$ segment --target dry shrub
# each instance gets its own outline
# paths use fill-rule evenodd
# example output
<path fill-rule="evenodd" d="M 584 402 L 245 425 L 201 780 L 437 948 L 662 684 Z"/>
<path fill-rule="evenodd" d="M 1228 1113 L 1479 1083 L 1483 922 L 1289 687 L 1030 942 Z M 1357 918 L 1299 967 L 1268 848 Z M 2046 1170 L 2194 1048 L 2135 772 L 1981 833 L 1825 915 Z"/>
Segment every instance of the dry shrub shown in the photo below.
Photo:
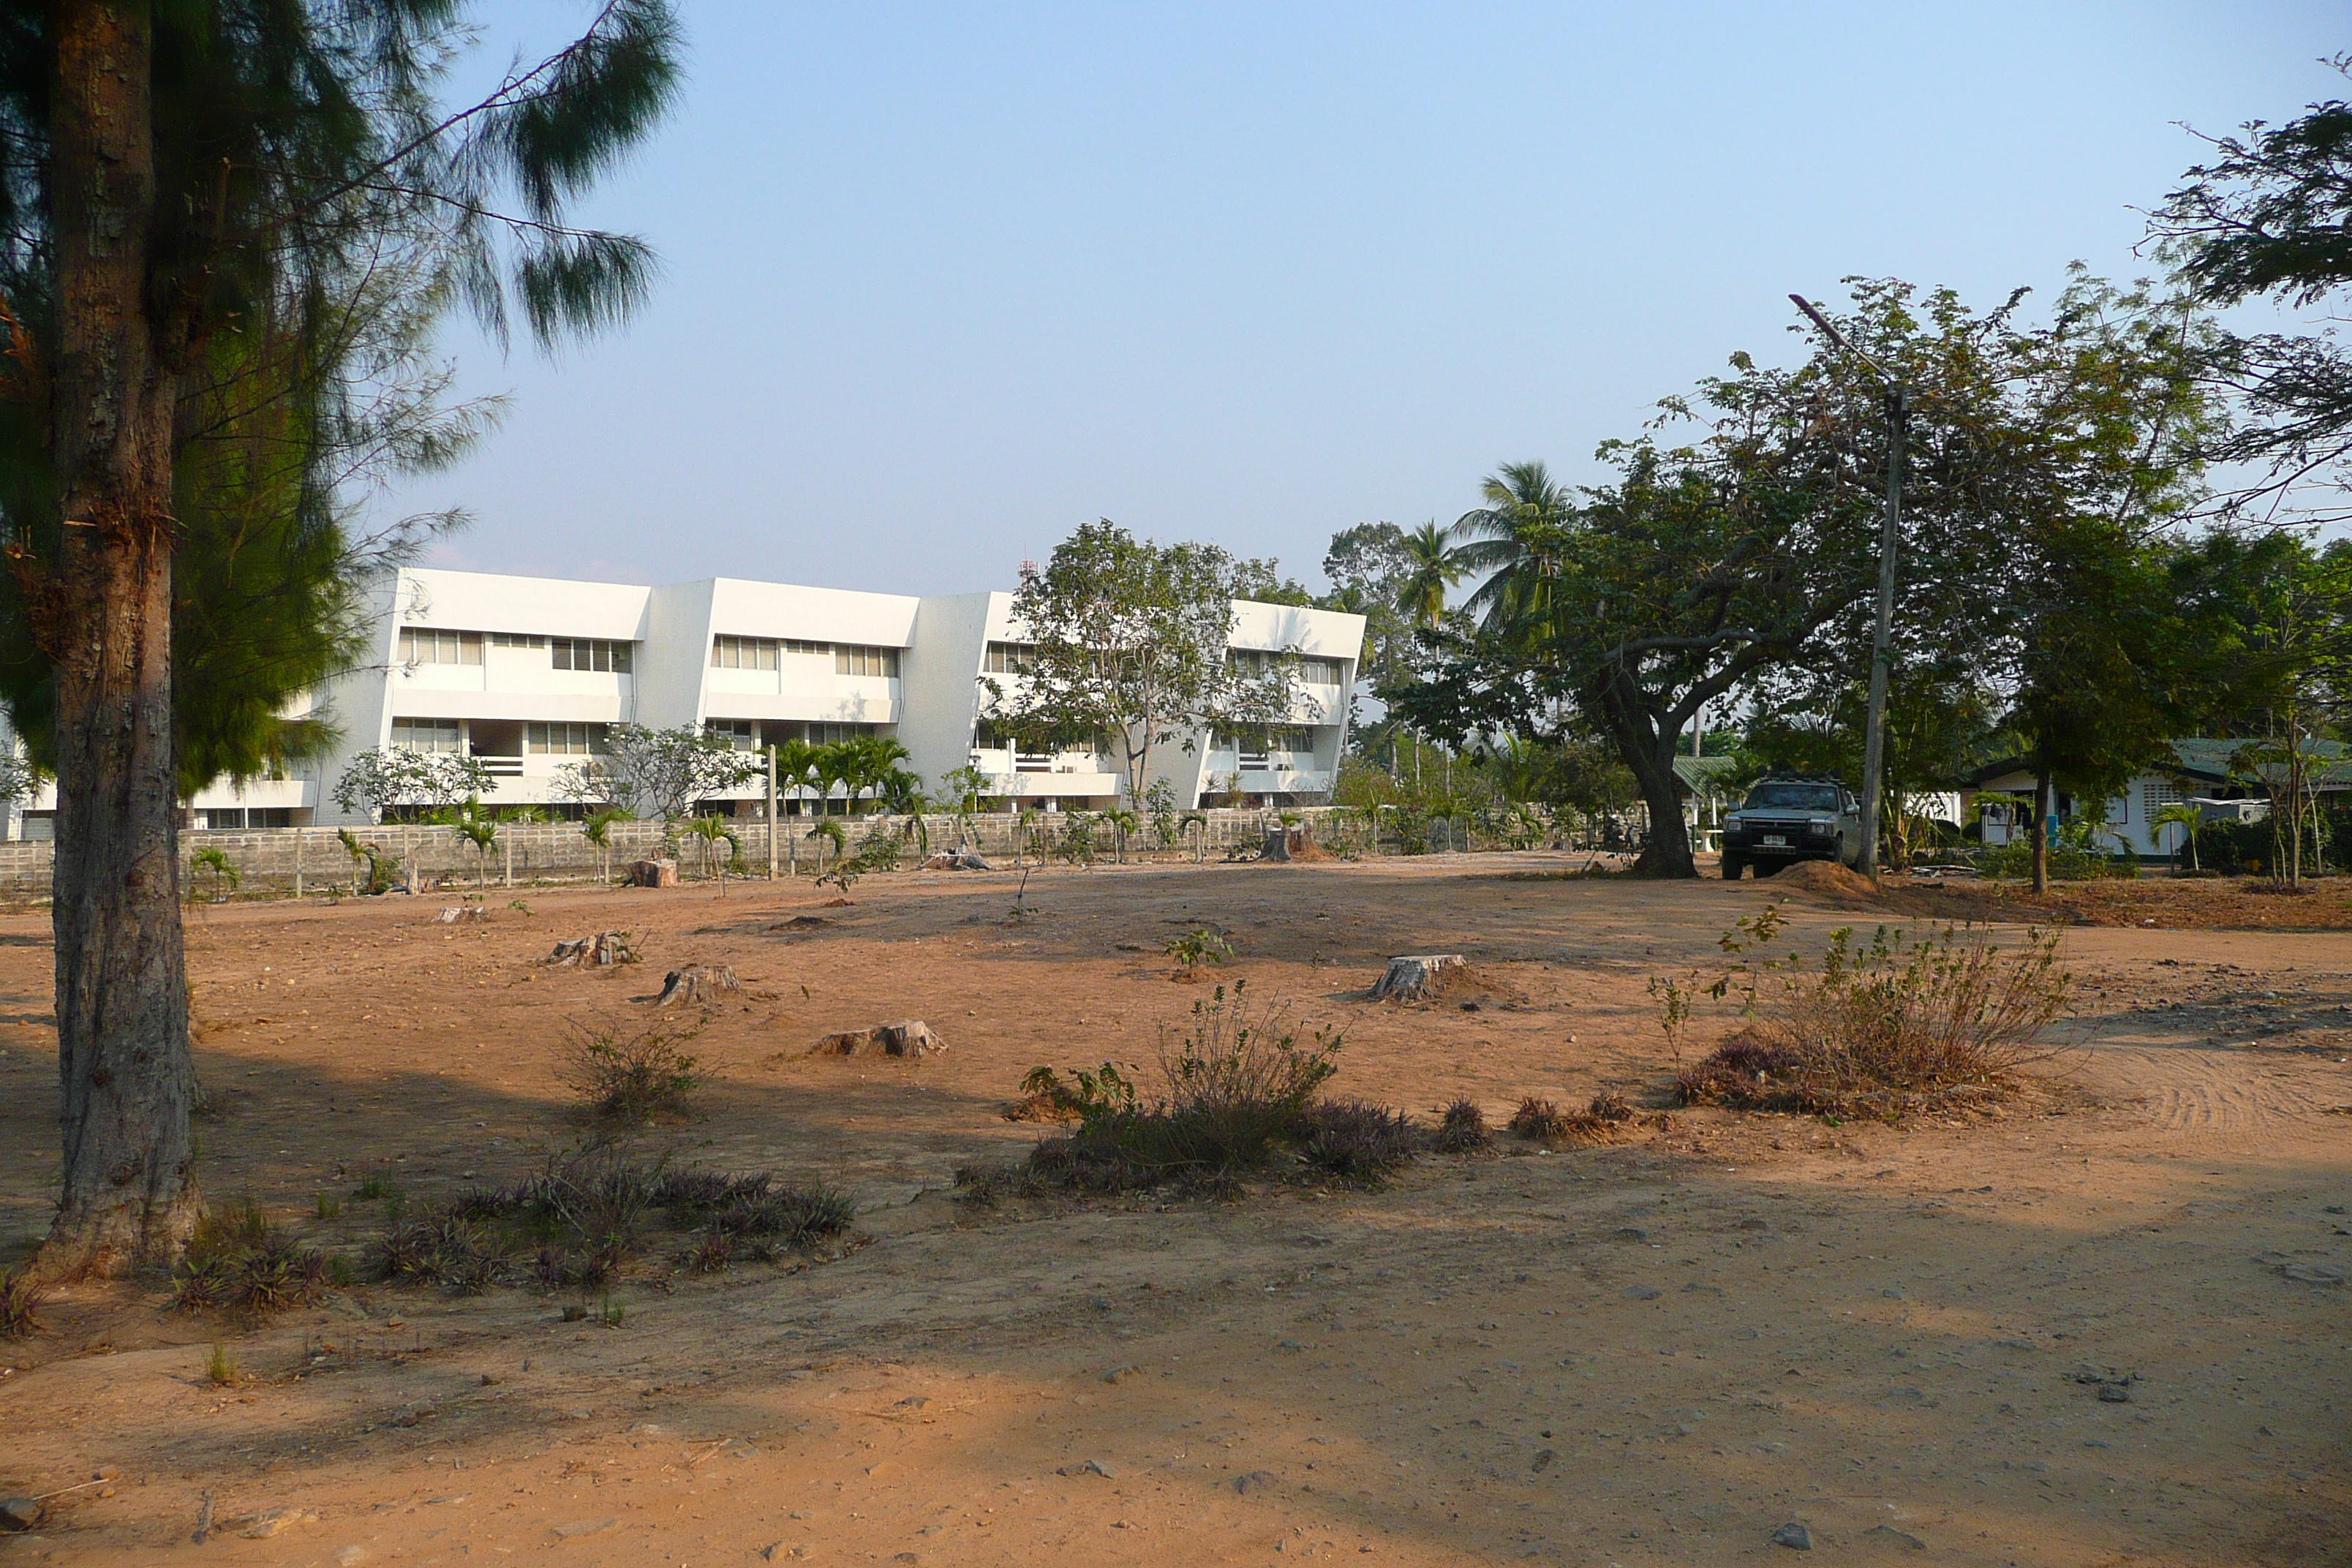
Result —
<path fill-rule="evenodd" d="M 184 1311 L 230 1308 L 257 1315 L 313 1304 L 326 1292 L 328 1265 L 321 1252 L 298 1245 L 268 1223 L 253 1198 L 247 1196 L 201 1215 L 174 1282 L 173 1305 Z"/>
<path fill-rule="evenodd" d="M 1043 1142 L 1031 1152 L 1025 1169 L 1037 1184 L 1081 1191 L 1117 1192 L 1167 1185 L 1229 1193 L 1240 1173 L 1267 1170 L 1291 1152 L 1304 1152 L 1321 1132 L 1323 1157 L 1352 1169 L 1361 1159 L 1386 1160 L 1378 1151 L 1389 1138 L 1349 1112 L 1318 1105 L 1317 1093 L 1336 1070 L 1341 1037 L 1318 1029 L 1311 1044 L 1302 1044 L 1281 1007 L 1259 1007 L 1238 982 L 1195 1004 L 1183 1029 L 1162 1028 L 1158 1057 L 1159 1094 L 1147 1101 L 1133 1079 L 1109 1062 L 1066 1083 L 1047 1068 L 1034 1070 L 1024 1086 L 1031 1098 L 1065 1110 L 1079 1121 L 1073 1132 Z"/>
<path fill-rule="evenodd" d="M 1985 1104 L 2016 1089 L 2021 1070 L 2048 1056 L 2042 1035 L 2066 1005 L 2072 977 L 2058 967 L 2056 933 L 2032 931 L 2022 947 L 2004 951 L 1985 932 L 1946 927 L 1914 936 L 1881 926 L 1868 947 L 1856 951 L 1849 930 L 1834 933 L 1819 971 L 1807 973 L 1790 959 L 1750 972 L 1748 1022 L 1675 1082 L 1684 1104 L 1714 1103 L 1746 1109 L 1891 1118 L 1932 1106 L 1954 1110 Z"/>
<path fill-rule="evenodd" d="M 660 1115 L 685 1115 L 691 1095 L 702 1080 L 695 1059 L 679 1047 L 697 1032 L 657 1021 L 641 1026 L 628 1019 L 608 1018 L 595 1024 L 567 1019 L 558 1077 L 578 1095 L 587 1114 L 611 1123 L 642 1125 Z"/>
<path fill-rule="evenodd" d="M 526 1277 L 544 1289 L 599 1289 L 619 1279 L 657 1230 L 688 1236 L 681 1259 L 705 1271 L 741 1259 L 772 1261 L 792 1251 L 810 1249 L 848 1229 L 856 1211 L 847 1197 L 820 1184 L 803 1188 L 783 1185 L 767 1173 L 733 1174 L 698 1169 L 673 1170 L 603 1144 L 549 1158 L 540 1172 L 507 1186 L 467 1193 L 427 1217 L 395 1226 L 371 1252 L 377 1277 L 425 1283 L 466 1295 Z"/>
<path fill-rule="evenodd" d="M 1444 1108 L 1433 1143 L 1439 1152 L 1452 1153 L 1469 1153 L 1483 1151 L 1492 1144 L 1492 1135 L 1479 1105 L 1465 1098 L 1457 1098 Z"/>
<path fill-rule="evenodd" d="M 1550 1144 L 1601 1141 L 1634 1118 L 1631 1105 L 1621 1096 L 1610 1091 L 1595 1096 L 1582 1111 L 1565 1110 L 1550 1100 L 1531 1096 L 1524 1098 L 1507 1124 L 1508 1130 L 1520 1137 Z"/>
<path fill-rule="evenodd" d="M 1309 1108 L 1301 1122 L 1305 1136 L 1297 1152 L 1307 1169 L 1343 1182 L 1371 1184 L 1409 1162 L 1418 1151 L 1419 1136 L 1405 1113 L 1360 1100 L 1324 1100 Z"/>
<path fill-rule="evenodd" d="M 37 1310 L 41 1301 L 43 1291 L 31 1265 L 27 1263 L 8 1270 L 0 1270 L 0 1337 L 15 1338 L 27 1335 L 38 1329 Z"/>

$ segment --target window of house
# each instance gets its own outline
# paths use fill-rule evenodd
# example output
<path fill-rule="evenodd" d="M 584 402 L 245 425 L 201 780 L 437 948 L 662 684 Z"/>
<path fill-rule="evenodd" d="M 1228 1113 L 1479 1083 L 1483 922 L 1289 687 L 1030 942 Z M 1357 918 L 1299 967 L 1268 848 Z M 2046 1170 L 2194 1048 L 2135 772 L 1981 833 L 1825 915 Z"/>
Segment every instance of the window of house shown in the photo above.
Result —
<path fill-rule="evenodd" d="M 483 634 L 426 627 L 403 627 L 398 635 L 398 660 L 404 664 L 481 665 L 483 661 Z"/>
<path fill-rule="evenodd" d="M 532 721 L 525 725 L 526 750 L 532 754 L 582 756 L 603 753 L 605 726 L 600 723 Z"/>
<path fill-rule="evenodd" d="M 1025 674 L 1034 671 L 1035 658 L 1035 645 L 1006 642 L 990 642 L 986 647 L 983 668 L 988 673 L 1011 674 Z"/>
<path fill-rule="evenodd" d="M 539 648 L 546 646 L 547 639 L 542 636 L 521 634 L 492 633 L 488 635 L 490 646 L 512 647 Z"/>
<path fill-rule="evenodd" d="M 711 668 L 773 670 L 778 668 L 781 646 L 776 639 L 717 635 L 712 641 Z"/>
<path fill-rule="evenodd" d="M 1300 658 L 1300 677 L 1307 683 L 1328 686 L 1340 684 L 1343 667 L 1340 660 L 1326 657 L 1310 656 Z"/>
<path fill-rule="evenodd" d="M 780 646 L 786 656 L 831 658 L 834 651 L 833 646 L 829 643 L 795 639 L 785 639 Z"/>
<path fill-rule="evenodd" d="M 632 642 L 602 639 L 553 637 L 549 639 L 553 668 L 561 670 L 632 672 Z"/>
<path fill-rule="evenodd" d="M 842 675 L 898 678 L 899 674 L 899 650 L 896 648 L 851 645 L 835 645 L 834 651 L 835 674 Z"/>
<path fill-rule="evenodd" d="M 757 749 L 758 727 L 756 721 L 748 720 L 710 719 L 706 721 L 705 730 L 709 736 L 726 742 L 731 750 L 747 752 Z"/>
<path fill-rule="evenodd" d="M 394 747 L 421 752 L 457 754 L 462 751 L 461 721 L 454 719 L 412 719 L 395 718 L 392 724 L 391 743 Z"/>

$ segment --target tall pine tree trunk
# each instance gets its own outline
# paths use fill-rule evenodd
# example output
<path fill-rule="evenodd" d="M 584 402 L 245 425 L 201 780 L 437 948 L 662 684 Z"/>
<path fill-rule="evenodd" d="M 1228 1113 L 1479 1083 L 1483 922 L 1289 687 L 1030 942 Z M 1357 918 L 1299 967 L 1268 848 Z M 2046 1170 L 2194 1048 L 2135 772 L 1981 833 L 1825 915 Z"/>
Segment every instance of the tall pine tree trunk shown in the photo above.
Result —
<path fill-rule="evenodd" d="M 2049 819 L 2052 782 L 2048 773 L 2037 773 L 2033 798 L 2033 815 L 2030 831 L 2032 860 L 2032 888 L 2036 894 L 2046 893 L 2048 887 L 2049 856 Z"/>
<path fill-rule="evenodd" d="M 177 1258 L 197 1213 L 190 1122 L 194 1092 L 180 921 L 171 688 L 173 372 L 156 337 L 147 257 L 155 195 L 151 98 L 152 18 L 144 0 L 58 0 L 50 7 L 52 183 L 58 333 L 50 417 L 64 527 L 56 562 L 31 567 L 36 632 L 55 664 L 58 789 L 53 915 L 64 1165 L 60 1205 L 44 1254 L 45 1268 L 111 1275 Z"/>

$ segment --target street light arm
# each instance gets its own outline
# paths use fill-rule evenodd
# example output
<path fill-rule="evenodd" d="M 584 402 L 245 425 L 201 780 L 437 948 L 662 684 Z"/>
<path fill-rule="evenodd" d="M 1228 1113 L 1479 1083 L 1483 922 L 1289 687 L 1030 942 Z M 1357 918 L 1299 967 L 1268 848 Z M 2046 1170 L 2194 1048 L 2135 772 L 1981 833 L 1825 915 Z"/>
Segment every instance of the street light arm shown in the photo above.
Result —
<path fill-rule="evenodd" d="M 1788 297 L 1836 348 L 1853 357 L 1880 377 L 1892 389 L 1898 384 L 1896 377 L 1868 354 L 1849 342 L 1819 309 L 1802 296 L 1792 292 Z"/>

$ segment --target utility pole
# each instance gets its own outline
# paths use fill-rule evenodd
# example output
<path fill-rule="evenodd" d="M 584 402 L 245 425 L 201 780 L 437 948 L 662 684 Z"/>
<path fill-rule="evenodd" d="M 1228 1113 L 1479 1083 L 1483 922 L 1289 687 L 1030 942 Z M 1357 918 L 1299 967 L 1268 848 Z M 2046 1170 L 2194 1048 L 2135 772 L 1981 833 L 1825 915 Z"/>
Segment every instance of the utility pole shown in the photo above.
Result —
<path fill-rule="evenodd" d="M 767 877 L 772 882 L 778 879 L 777 846 L 778 824 L 777 748 L 771 743 L 766 750 Z"/>
<path fill-rule="evenodd" d="M 1848 342 L 1824 315 L 1801 295 L 1788 296 L 1837 349 L 1850 355 L 1880 378 L 1884 384 L 1887 424 L 1888 468 L 1878 566 L 1878 584 L 1865 725 L 1864 773 L 1860 806 L 1862 842 L 1856 870 L 1874 879 L 1877 873 L 1880 803 L 1884 776 L 1885 710 L 1890 665 L 1891 626 L 1895 595 L 1907 402 L 1906 389 L 1894 374 Z"/>

